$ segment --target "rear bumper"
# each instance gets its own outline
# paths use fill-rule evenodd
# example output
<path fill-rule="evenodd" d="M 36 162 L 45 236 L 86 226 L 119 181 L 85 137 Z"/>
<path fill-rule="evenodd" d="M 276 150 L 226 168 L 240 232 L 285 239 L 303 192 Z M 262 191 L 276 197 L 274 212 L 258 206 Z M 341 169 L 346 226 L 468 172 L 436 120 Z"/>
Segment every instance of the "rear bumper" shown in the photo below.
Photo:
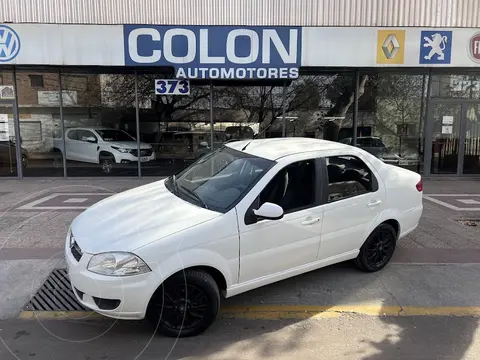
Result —
<path fill-rule="evenodd" d="M 414 231 L 418 226 L 421 217 L 423 212 L 423 204 L 421 204 L 407 211 L 403 214 L 401 223 L 400 224 L 401 232 L 399 238 L 404 237 Z"/>

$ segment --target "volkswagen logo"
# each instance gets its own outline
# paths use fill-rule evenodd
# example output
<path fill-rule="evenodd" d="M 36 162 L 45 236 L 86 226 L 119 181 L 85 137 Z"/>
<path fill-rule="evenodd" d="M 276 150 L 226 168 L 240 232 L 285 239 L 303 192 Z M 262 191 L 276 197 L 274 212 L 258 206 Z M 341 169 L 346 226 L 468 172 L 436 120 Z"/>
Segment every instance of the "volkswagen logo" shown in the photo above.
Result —
<path fill-rule="evenodd" d="M 0 25 L 0 62 L 6 62 L 11 60 L 15 58 L 18 54 L 20 50 L 20 39 L 17 33 L 11 28 L 5 25 Z"/>

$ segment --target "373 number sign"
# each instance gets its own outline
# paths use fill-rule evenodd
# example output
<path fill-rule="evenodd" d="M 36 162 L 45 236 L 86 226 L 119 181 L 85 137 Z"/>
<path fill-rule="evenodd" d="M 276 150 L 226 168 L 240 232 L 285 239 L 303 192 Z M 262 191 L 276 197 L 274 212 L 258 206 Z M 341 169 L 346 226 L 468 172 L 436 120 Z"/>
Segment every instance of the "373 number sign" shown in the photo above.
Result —
<path fill-rule="evenodd" d="M 156 79 L 155 82 L 155 95 L 190 95 L 190 85 L 189 80 L 164 79 L 163 79 Z"/>

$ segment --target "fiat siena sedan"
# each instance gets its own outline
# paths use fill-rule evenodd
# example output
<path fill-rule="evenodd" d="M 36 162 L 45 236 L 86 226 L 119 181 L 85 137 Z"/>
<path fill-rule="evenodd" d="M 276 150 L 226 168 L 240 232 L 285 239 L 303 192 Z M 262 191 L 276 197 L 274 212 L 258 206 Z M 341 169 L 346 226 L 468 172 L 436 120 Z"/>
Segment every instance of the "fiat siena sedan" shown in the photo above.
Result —
<path fill-rule="evenodd" d="M 85 306 L 103 315 L 120 319 L 150 319 L 161 334 L 169 336 L 191 336 L 201 333 L 210 326 L 218 314 L 221 300 L 284 279 L 336 263 L 351 260 L 363 271 L 372 272 L 382 269 L 391 259 L 398 240 L 413 231 L 417 226 L 423 210 L 421 177 L 417 173 L 387 164 L 365 151 L 352 146 L 317 139 L 297 138 L 233 141 L 201 158 L 177 175 L 123 192 L 101 201 L 80 214 L 72 223 L 67 236 L 65 249 L 70 279 L 77 299 Z"/>

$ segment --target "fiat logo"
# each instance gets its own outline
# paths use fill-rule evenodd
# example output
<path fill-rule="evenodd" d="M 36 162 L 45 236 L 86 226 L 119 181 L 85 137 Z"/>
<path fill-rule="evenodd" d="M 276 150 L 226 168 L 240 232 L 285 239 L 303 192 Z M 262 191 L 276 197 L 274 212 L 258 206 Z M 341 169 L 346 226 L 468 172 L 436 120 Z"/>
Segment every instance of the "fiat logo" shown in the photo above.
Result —
<path fill-rule="evenodd" d="M 469 52 L 470 58 L 474 61 L 478 63 L 480 63 L 480 33 L 476 33 L 476 34 L 472 36 L 469 42 Z"/>

